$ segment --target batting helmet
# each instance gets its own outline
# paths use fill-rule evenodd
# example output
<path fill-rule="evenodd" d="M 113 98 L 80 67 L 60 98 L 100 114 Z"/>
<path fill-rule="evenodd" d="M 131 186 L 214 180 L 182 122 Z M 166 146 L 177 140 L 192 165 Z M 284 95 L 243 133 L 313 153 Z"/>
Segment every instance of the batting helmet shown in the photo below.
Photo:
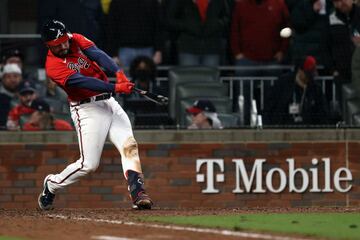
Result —
<path fill-rule="evenodd" d="M 50 20 L 44 24 L 41 35 L 43 40 L 47 45 L 52 46 L 58 45 L 68 40 L 69 40 L 68 32 L 64 24 L 61 22 L 57 20 Z"/>

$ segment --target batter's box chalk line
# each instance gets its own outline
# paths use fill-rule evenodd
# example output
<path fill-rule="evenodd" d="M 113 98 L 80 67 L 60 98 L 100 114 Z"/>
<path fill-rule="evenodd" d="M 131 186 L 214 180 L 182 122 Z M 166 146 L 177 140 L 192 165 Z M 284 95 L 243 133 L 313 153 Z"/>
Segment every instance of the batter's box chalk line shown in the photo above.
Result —
<path fill-rule="evenodd" d="M 64 219 L 69 220 L 86 221 L 93 222 L 114 224 L 132 226 L 153 228 L 173 230 L 192 232 L 201 233 L 222 235 L 223 236 L 230 236 L 248 238 L 258 239 L 279 240 L 311 240 L 308 238 L 301 238 L 295 237 L 279 236 L 267 234 L 246 232 L 242 232 L 227 230 L 223 230 L 204 228 L 186 227 L 170 225 L 153 224 L 149 223 L 136 222 L 116 220 L 100 219 L 96 219 L 84 217 L 71 217 L 63 215 L 51 214 L 46 215 L 51 218 Z M 117 238 L 110 236 L 98 236 L 101 237 L 111 237 L 109 238 L 102 238 L 99 240 L 134 240 L 136 239 L 124 238 Z"/>

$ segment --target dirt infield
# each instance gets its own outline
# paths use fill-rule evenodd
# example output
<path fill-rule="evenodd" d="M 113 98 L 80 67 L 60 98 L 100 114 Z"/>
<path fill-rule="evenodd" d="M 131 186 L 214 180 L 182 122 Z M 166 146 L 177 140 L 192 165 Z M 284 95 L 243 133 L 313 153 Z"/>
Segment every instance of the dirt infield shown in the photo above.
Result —
<path fill-rule="evenodd" d="M 0 236 L 5 236 L 22 237 L 25 239 L 61 239 L 65 240 L 76 239 L 78 240 L 89 239 L 169 239 L 173 240 L 178 239 L 286 239 L 291 240 L 298 239 L 305 239 L 300 236 L 293 236 L 286 238 L 286 236 L 262 234 L 256 234 L 238 231 L 233 231 L 223 232 L 218 229 L 213 232 L 199 231 L 195 228 L 179 228 L 177 229 L 172 226 L 142 222 L 140 219 L 142 216 L 167 215 L 209 215 L 250 213 L 309 212 L 360 212 L 360 208 L 300 208 L 298 209 L 231 209 L 197 210 L 180 209 L 175 210 L 167 209 L 156 209 L 149 211 L 139 211 L 127 209 L 61 209 L 44 212 L 34 209 L 25 209 L 14 210 L 0 209 Z"/>

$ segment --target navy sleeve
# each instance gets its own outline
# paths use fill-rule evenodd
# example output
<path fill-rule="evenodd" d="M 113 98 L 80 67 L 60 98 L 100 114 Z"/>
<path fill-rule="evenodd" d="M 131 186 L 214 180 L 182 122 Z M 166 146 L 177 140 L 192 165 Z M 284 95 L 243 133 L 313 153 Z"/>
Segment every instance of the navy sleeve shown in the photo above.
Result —
<path fill-rule="evenodd" d="M 88 57 L 93 61 L 97 62 L 97 63 L 107 71 L 113 73 L 115 73 L 120 70 L 120 67 L 116 65 L 112 59 L 103 51 L 95 46 L 92 46 L 82 51 L 86 54 L 87 58 Z"/>
<path fill-rule="evenodd" d="M 69 77 L 66 83 L 67 86 L 72 87 L 85 88 L 93 91 L 102 92 L 114 92 L 115 90 L 115 85 L 111 83 L 107 83 L 103 81 L 99 80 L 95 78 L 89 77 L 82 75 L 79 73 L 75 73 Z"/>

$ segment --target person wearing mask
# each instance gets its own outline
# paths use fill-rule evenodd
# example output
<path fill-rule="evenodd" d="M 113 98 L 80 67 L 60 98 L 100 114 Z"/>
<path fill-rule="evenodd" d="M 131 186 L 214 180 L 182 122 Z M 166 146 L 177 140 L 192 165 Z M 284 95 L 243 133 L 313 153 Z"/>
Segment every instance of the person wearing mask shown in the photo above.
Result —
<path fill-rule="evenodd" d="M 152 59 L 146 56 L 139 56 L 134 59 L 131 64 L 129 73 L 133 83 L 135 84 L 135 87 L 143 90 L 158 93 L 156 94 L 166 95 L 161 88 L 157 87 L 156 82 L 156 73 L 157 75 L 156 65 Z M 128 96 L 131 98 L 143 98 L 143 96 L 137 93 L 134 93 Z"/>

